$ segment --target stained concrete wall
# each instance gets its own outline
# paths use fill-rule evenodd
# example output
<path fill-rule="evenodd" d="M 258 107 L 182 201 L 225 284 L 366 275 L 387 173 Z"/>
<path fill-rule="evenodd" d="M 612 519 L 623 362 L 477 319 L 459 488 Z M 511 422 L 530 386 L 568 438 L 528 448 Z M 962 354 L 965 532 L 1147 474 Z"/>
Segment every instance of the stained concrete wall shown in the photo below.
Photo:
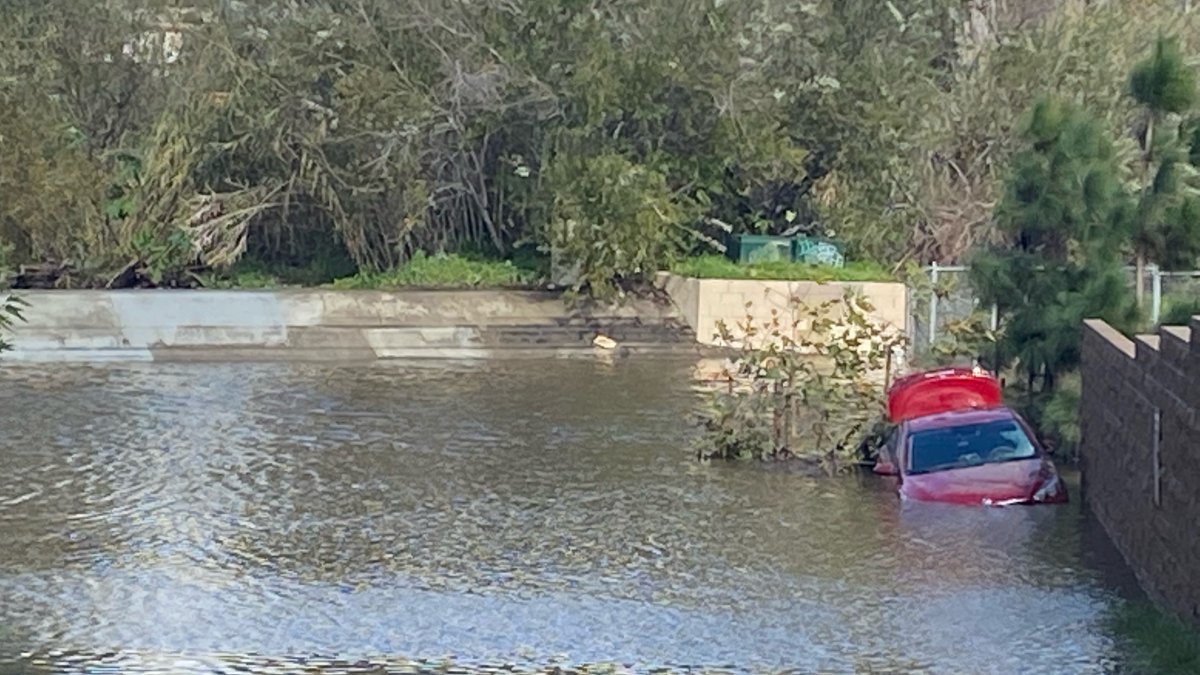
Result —
<path fill-rule="evenodd" d="M 1084 331 L 1082 352 L 1081 453 L 1084 498 L 1151 597 L 1180 616 L 1200 622 L 1200 416 L 1200 317 L 1192 319 L 1191 327 L 1163 327 L 1157 335 L 1142 335 L 1131 341 L 1102 321 L 1087 321 Z"/>
<path fill-rule="evenodd" d="M 792 298 L 812 307 L 844 298 L 847 288 L 852 288 L 875 305 L 874 318 L 905 331 L 908 323 L 907 298 L 904 283 L 876 282 L 761 281 L 744 279 L 698 279 L 670 274 L 660 274 L 659 285 L 671 298 L 679 313 L 696 333 L 696 339 L 708 345 L 718 345 L 719 323 L 724 321 L 731 329 L 749 315 L 756 324 L 769 322 L 773 312 L 779 312 L 781 316 L 792 317 Z M 806 331 L 809 327 L 802 323 L 797 329 Z"/>
<path fill-rule="evenodd" d="M 593 337 L 603 333 L 629 350 L 660 351 L 694 347 L 694 335 L 670 304 L 643 299 L 612 307 L 569 308 L 559 295 L 549 293 L 484 291 L 231 291 L 132 290 L 126 291 L 28 291 L 20 294 L 30 305 L 25 313 L 27 321 L 14 326 L 13 351 L 4 355 L 4 361 L 123 361 L 275 359 L 298 360 L 363 360 L 423 357 L 474 358 L 551 351 L 591 350 Z"/>
<path fill-rule="evenodd" d="M 794 338 L 804 338 L 819 343 L 822 336 L 812 333 L 811 318 L 805 311 L 798 312 L 793 299 L 813 309 L 831 301 L 831 308 L 836 312 L 848 289 L 852 289 L 865 297 L 874 308 L 872 318 L 907 335 L 908 312 L 906 287 L 902 283 L 866 282 L 763 281 L 757 280 L 699 279 L 661 272 L 657 278 L 658 285 L 671 299 L 681 318 L 686 321 L 701 344 L 710 347 L 729 347 L 718 336 L 721 321 L 740 339 L 743 333 L 736 327 L 749 319 L 754 326 L 761 327 L 772 321 L 776 312 L 783 327 L 796 322 Z M 898 348 L 883 368 L 867 374 L 867 378 L 884 386 L 908 368 L 907 349 Z M 725 366 L 723 358 L 701 362 L 697 372 L 698 379 L 709 380 L 720 378 Z M 772 339 L 764 332 L 752 343 L 760 347 Z"/>
<path fill-rule="evenodd" d="M 750 316 L 756 325 L 771 321 L 772 312 L 777 312 L 790 322 L 794 310 L 791 300 L 795 299 L 812 308 L 829 301 L 841 301 L 848 289 L 853 289 L 865 297 L 874 307 L 873 318 L 906 332 L 908 319 L 906 289 L 903 283 L 885 282 L 837 282 L 698 279 L 663 273 L 657 281 L 673 300 L 682 318 L 688 322 L 701 343 L 717 345 L 718 325 L 723 320 L 730 329 Z M 797 330 L 804 331 L 811 328 L 802 320 Z"/>

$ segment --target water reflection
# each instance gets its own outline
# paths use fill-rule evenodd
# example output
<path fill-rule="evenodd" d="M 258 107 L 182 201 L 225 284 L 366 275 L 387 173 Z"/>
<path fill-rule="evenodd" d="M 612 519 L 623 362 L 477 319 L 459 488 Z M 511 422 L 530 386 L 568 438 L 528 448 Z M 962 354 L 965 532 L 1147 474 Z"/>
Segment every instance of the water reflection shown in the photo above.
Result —
<path fill-rule="evenodd" d="M 0 553 L 0 656 L 71 673 L 71 664 L 122 661 L 125 672 L 211 672 L 215 662 L 239 664 L 244 672 L 285 672 L 270 658 L 323 654 L 395 668 L 395 659 L 452 656 L 459 664 L 619 663 L 829 672 L 1103 673 L 1112 648 L 1096 621 L 1114 595 L 1081 531 L 1077 507 L 987 509 L 901 504 L 882 479 L 827 481 L 749 467 L 698 467 L 689 460 L 681 430 L 695 402 L 688 362 L 550 361 L 338 367 L 215 365 L 1 370 L 0 527 L 8 544 Z"/>

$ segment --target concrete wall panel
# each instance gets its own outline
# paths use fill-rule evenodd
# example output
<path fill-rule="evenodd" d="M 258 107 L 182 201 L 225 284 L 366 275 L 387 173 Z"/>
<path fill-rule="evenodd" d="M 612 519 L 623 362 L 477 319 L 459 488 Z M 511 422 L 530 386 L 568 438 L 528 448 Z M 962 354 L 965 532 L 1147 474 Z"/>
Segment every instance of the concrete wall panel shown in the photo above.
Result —
<path fill-rule="evenodd" d="M 496 291 L 343 291 L 319 290 L 246 291 L 131 290 L 127 291 L 32 291 L 19 294 L 28 301 L 27 322 L 14 326 L 13 350 L 0 360 L 15 362 L 144 360 L 359 360 L 365 358 L 409 358 L 415 355 L 451 358 L 486 358 L 502 350 L 590 350 L 596 333 L 619 336 L 627 348 L 642 351 L 673 351 L 695 347 L 694 336 L 668 303 L 638 298 L 617 306 L 579 309 L 570 307 L 559 296 L 549 293 Z"/>

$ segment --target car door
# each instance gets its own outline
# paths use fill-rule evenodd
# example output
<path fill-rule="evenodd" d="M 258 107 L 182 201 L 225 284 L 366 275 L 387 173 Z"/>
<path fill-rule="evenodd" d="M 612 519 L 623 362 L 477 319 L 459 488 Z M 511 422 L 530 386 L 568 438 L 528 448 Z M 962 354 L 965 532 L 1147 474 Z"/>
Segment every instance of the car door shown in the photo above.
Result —
<path fill-rule="evenodd" d="M 891 426 L 883 444 L 879 449 L 879 455 L 876 473 L 887 475 L 898 475 L 899 471 L 898 457 L 896 451 L 900 429 L 898 426 Z"/>

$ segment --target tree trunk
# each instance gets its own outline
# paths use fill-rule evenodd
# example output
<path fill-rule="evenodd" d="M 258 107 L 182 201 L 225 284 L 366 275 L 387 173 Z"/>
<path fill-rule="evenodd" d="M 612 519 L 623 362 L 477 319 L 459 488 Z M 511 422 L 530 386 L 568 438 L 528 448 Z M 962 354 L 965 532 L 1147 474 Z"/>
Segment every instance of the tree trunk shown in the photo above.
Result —
<path fill-rule="evenodd" d="M 789 449 L 794 448 L 794 405 L 793 394 L 789 392 L 784 395 L 783 434 L 785 447 Z"/>
<path fill-rule="evenodd" d="M 1155 114 L 1151 113 L 1148 118 L 1143 150 L 1144 156 L 1144 183 L 1142 199 L 1146 199 L 1153 188 L 1153 175 L 1151 169 L 1153 159 L 1152 154 L 1152 146 L 1155 127 Z M 1135 265 L 1136 272 L 1135 287 L 1136 302 L 1138 309 L 1142 310 L 1144 306 L 1145 286 L 1144 276 L 1146 259 L 1145 251 L 1139 244 L 1136 256 Z M 1141 221 L 1137 227 L 1146 228 L 1149 224 Z"/>
<path fill-rule="evenodd" d="M 1145 285 L 1145 254 L 1139 249 L 1136 255 L 1135 264 L 1135 291 L 1137 306 L 1140 310 L 1144 307 Z"/>

